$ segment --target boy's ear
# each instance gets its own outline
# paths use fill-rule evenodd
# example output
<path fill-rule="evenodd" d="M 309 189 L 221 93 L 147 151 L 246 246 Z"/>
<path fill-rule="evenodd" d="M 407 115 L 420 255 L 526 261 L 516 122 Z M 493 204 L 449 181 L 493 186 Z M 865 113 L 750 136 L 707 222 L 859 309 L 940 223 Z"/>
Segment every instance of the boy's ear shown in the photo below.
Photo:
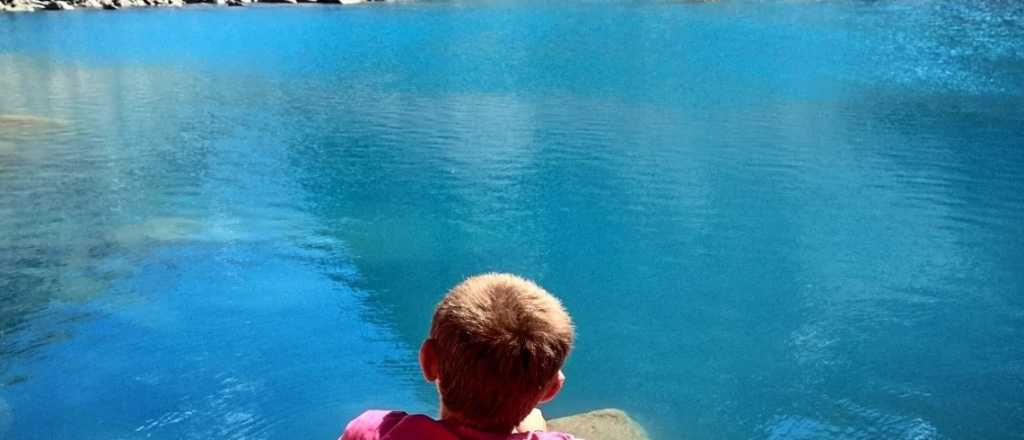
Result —
<path fill-rule="evenodd" d="M 553 399 L 563 387 L 565 381 L 565 377 L 562 371 L 560 369 L 555 377 L 551 380 L 543 392 L 542 397 L 539 403 L 545 403 Z"/>
<path fill-rule="evenodd" d="M 424 378 L 429 382 L 433 383 L 439 378 L 438 366 L 438 360 L 436 354 L 435 341 L 428 337 L 422 344 L 419 355 L 419 361 Z"/>

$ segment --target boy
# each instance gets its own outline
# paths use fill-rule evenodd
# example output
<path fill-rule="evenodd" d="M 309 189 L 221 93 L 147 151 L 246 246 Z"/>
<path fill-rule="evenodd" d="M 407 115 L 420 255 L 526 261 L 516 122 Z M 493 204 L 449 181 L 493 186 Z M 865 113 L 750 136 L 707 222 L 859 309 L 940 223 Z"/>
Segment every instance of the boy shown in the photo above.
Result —
<path fill-rule="evenodd" d="M 349 423 L 340 440 L 573 440 L 571 435 L 545 431 L 546 424 L 536 405 L 552 399 L 565 383 L 561 368 L 569 353 L 574 339 L 573 323 L 559 300 L 531 281 L 509 274 L 485 274 L 472 277 L 454 287 L 438 305 L 434 314 L 429 336 L 420 349 L 419 360 L 425 380 L 436 384 L 441 399 L 440 420 L 436 421 L 424 415 L 409 415 L 403 412 L 367 411 Z"/>

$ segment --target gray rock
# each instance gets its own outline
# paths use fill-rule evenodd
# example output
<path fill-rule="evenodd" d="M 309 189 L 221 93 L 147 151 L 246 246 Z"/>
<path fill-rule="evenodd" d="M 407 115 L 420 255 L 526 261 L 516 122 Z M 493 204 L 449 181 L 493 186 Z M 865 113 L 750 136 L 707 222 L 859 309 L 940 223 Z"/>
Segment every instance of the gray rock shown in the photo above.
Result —
<path fill-rule="evenodd" d="M 8 4 L 0 4 L 0 12 L 32 12 L 42 8 L 41 7 L 32 3 L 23 2 L 15 1 Z"/>
<path fill-rule="evenodd" d="M 31 12 L 43 8 L 44 5 L 25 0 L 14 0 L 6 3 L 0 1 L 0 12 Z M 0 124 L 4 123 L 3 119 L 5 115 L 0 115 Z"/>
<path fill-rule="evenodd" d="M 548 430 L 568 433 L 578 438 L 588 440 L 650 440 L 645 430 L 624 412 L 617 409 L 603 409 L 581 414 L 549 420 L 548 425 Z"/>
<path fill-rule="evenodd" d="M 69 3 L 61 0 L 56 0 L 46 4 L 45 10 L 57 10 L 61 11 L 66 10 L 73 10 L 76 8 Z"/>
<path fill-rule="evenodd" d="M 119 8 L 128 8 L 132 7 L 143 6 L 141 0 L 138 1 L 134 0 L 113 0 L 112 4 Z"/>

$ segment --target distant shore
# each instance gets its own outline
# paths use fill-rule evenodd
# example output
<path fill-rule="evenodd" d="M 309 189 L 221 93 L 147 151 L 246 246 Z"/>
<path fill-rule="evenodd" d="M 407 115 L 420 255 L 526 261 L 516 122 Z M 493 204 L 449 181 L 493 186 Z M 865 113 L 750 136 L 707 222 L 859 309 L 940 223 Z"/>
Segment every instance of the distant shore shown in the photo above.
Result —
<path fill-rule="evenodd" d="M 126 8 L 168 7 L 182 7 L 192 4 L 203 4 L 239 7 L 257 3 L 295 4 L 299 3 L 350 4 L 355 4 L 381 0 L 0 0 L 0 13 L 7 12 L 62 11 L 80 9 L 95 9 L 116 10 Z"/>

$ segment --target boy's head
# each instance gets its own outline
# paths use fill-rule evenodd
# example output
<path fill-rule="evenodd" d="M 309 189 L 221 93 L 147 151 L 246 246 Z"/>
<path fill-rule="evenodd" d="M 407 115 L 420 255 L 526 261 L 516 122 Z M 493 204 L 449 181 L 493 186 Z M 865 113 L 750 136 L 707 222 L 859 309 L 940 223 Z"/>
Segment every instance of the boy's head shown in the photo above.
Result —
<path fill-rule="evenodd" d="M 570 318 L 559 300 L 531 281 L 509 274 L 486 274 L 469 278 L 452 289 L 436 308 L 428 338 L 421 349 L 420 362 L 427 380 L 437 381 L 442 403 L 443 417 L 474 428 L 496 431 L 512 430 L 539 402 L 549 400 L 559 391 L 563 380 L 560 370 L 568 355 L 574 339 L 574 329 Z"/>

